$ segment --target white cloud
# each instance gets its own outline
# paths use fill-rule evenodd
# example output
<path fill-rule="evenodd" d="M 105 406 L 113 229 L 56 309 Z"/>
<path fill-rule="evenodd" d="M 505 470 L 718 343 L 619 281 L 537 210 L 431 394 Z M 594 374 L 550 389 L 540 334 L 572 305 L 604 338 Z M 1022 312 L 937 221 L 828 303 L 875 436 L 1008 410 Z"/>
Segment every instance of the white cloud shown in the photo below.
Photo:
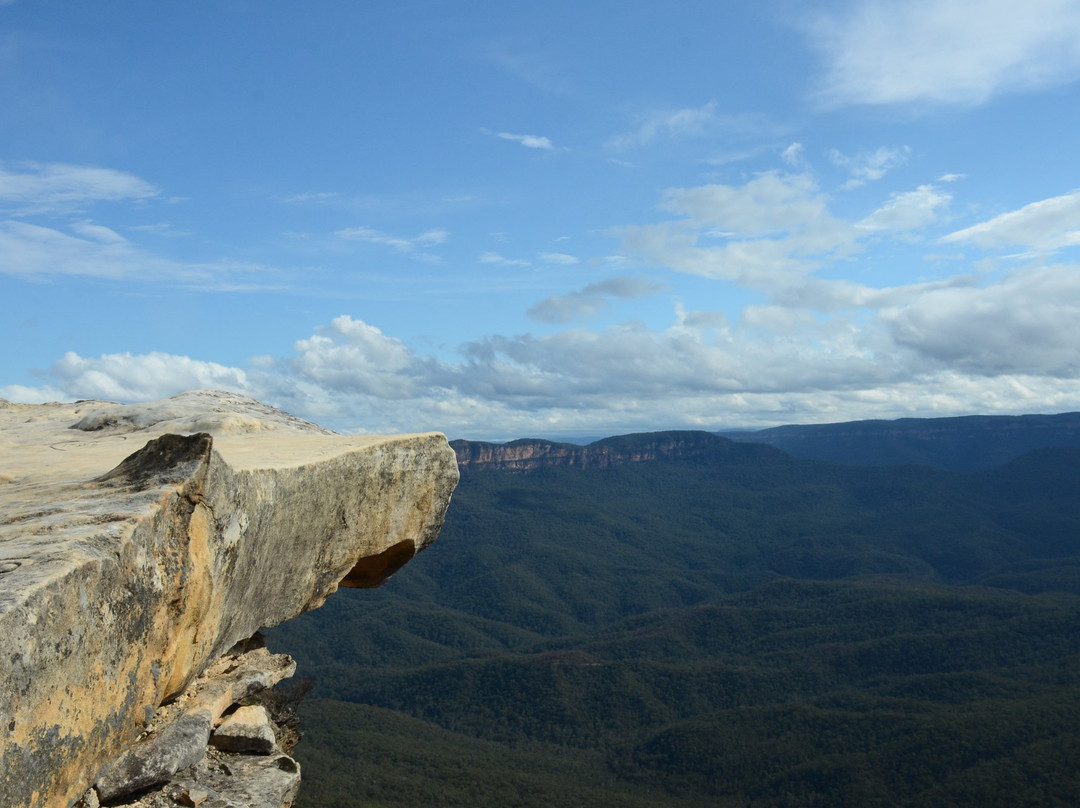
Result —
<path fill-rule="evenodd" d="M 760 175 L 742 186 L 715 185 L 670 189 L 664 193 L 661 208 L 676 213 L 683 214 L 696 223 L 711 225 L 740 237 L 760 236 L 781 231 L 786 231 L 828 217 L 825 200 L 807 174 L 787 175 L 771 172 Z"/>
<path fill-rule="evenodd" d="M 731 280 L 744 286 L 767 289 L 814 270 L 826 259 L 843 255 L 855 248 L 856 228 L 830 215 L 826 198 L 807 175 L 786 175 L 772 172 L 760 175 L 742 186 L 710 185 L 686 189 L 672 189 L 664 193 L 661 208 L 685 216 L 682 220 L 617 229 L 626 252 L 647 262 L 703 277 Z"/>
<path fill-rule="evenodd" d="M 803 169 L 806 165 L 805 150 L 803 144 L 796 142 L 792 142 L 781 154 L 781 159 L 787 164 L 799 170 Z"/>
<path fill-rule="evenodd" d="M 458 361 L 426 356 L 370 324 L 344 315 L 296 342 L 292 354 L 283 358 L 254 357 L 245 370 L 168 354 L 111 354 L 92 359 L 69 353 L 43 374 L 43 387 L 7 386 L 0 393 L 14 401 L 92 397 L 116 400 L 150 400 L 200 386 L 238 391 L 341 430 L 385 432 L 438 429 L 456 436 L 487 438 L 578 432 L 595 434 L 678 427 L 702 428 L 917 415 L 1080 409 L 1080 348 L 1069 335 L 1080 312 L 1080 274 L 1074 266 L 1029 270 L 981 287 L 926 286 L 881 292 L 882 315 L 856 320 L 843 316 L 822 317 L 778 303 L 750 305 L 732 322 L 722 311 L 690 310 L 676 304 L 671 327 L 656 331 L 630 324 L 592 331 L 576 327 L 541 337 L 490 335 L 461 346 Z M 618 297 L 653 291 L 642 279 L 616 278 L 583 288 L 579 294 Z"/>
<path fill-rule="evenodd" d="M 530 261 L 523 259 L 509 259 L 496 252 L 490 251 L 482 252 L 477 258 L 481 263 L 494 264 L 512 267 L 528 267 L 532 266 Z"/>
<path fill-rule="evenodd" d="M 416 244 L 429 245 L 436 245 L 445 243 L 449 237 L 450 233 L 446 230 L 437 228 L 426 231 L 418 236 L 415 240 Z"/>
<path fill-rule="evenodd" d="M 662 141 L 675 141 L 724 134 L 726 140 L 771 138 L 780 136 L 784 130 L 759 114 L 746 113 L 738 114 L 726 114 L 719 112 L 716 101 L 710 101 L 700 107 L 654 110 L 641 115 L 631 131 L 609 138 L 607 148 L 621 151 Z M 750 150 L 744 149 L 736 150 L 737 157 L 722 157 L 710 162 L 721 163 L 755 154 L 760 150 L 758 146 Z"/>
<path fill-rule="evenodd" d="M 73 231 L 86 238 L 104 244 L 126 244 L 127 240 L 111 228 L 88 221 L 74 222 L 70 227 Z"/>
<path fill-rule="evenodd" d="M 147 401 L 167 397 L 186 390 L 207 388 L 222 389 L 251 394 L 253 391 L 245 371 L 211 362 L 195 360 L 188 357 L 155 352 L 136 356 L 129 353 L 103 355 L 97 358 L 84 358 L 73 352 L 68 352 L 49 369 L 49 375 L 57 387 L 63 390 L 69 397 L 90 398 L 117 401 Z"/>
<path fill-rule="evenodd" d="M 922 356 L 955 370 L 983 376 L 1021 374 L 1074 379 L 1080 377 L 1080 343 L 1075 339 L 1076 323 L 1080 322 L 1080 268 L 1072 264 L 1018 270 L 999 283 L 977 288 L 947 288 L 930 290 L 906 306 L 882 310 L 881 318 L 897 344 L 916 351 Z"/>
<path fill-rule="evenodd" d="M 703 135 L 717 121 L 716 101 L 711 101 L 700 107 L 654 112 L 644 117 L 633 132 L 610 139 L 608 146 L 619 149 L 648 144 L 660 137 L 671 138 L 695 137 Z"/>
<path fill-rule="evenodd" d="M 20 215 L 32 215 L 46 213 L 66 213 L 81 209 L 94 202 L 139 201 L 159 196 L 160 192 L 157 187 L 131 174 L 111 169 L 55 163 L 21 163 L 15 171 L 0 163 L 0 209 Z"/>
<path fill-rule="evenodd" d="M 144 255 L 123 239 L 112 240 L 68 234 L 56 229 L 19 221 L 0 222 L 0 272 L 19 277 L 40 277 L 58 275 L 79 275 L 115 279 L 130 277 L 140 274 L 151 277 L 167 275 L 172 268 L 169 262 Z"/>
<path fill-rule="evenodd" d="M 574 265 L 579 263 L 579 259 L 575 256 L 563 253 L 549 253 L 540 253 L 540 258 L 547 263 L 565 265 Z"/>
<path fill-rule="evenodd" d="M 295 356 L 287 362 L 288 370 L 300 379 L 327 388 L 347 393 L 371 395 L 381 398 L 398 399 L 415 396 L 419 390 L 414 377 L 422 372 L 422 364 L 400 340 L 385 335 L 377 328 L 344 315 L 334 319 L 329 327 L 319 329 L 315 335 L 297 341 L 294 346 Z"/>
<path fill-rule="evenodd" d="M 409 238 L 393 235 L 365 226 L 358 226 L 335 231 L 338 237 L 345 240 L 389 246 L 401 253 L 413 254 L 422 259 L 432 261 L 441 260 L 435 255 L 422 251 L 418 252 L 416 248 L 435 246 L 445 243 L 449 236 L 449 231 L 442 229 L 431 229 L 415 237 Z"/>
<path fill-rule="evenodd" d="M 77 397 L 67 393 L 59 388 L 49 385 L 40 388 L 28 387 L 24 385 L 13 384 L 0 387 L 0 397 L 13 402 L 35 404 L 73 400 Z"/>
<path fill-rule="evenodd" d="M 833 148 L 830 153 L 830 159 L 834 164 L 848 169 L 852 177 L 844 184 L 843 189 L 848 190 L 862 186 L 867 182 L 881 179 L 888 171 L 906 162 L 910 153 L 910 147 L 881 147 L 872 152 L 862 152 L 851 156 L 845 155 Z"/>
<path fill-rule="evenodd" d="M 146 232 L 158 236 L 168 238 L 178 238 L 192 236 L 191 232 L 178 229 L 175 225 L 167 222 L 160 222 L 155 224 L 143 225 L 137 225 L 131 226 L 125 229 L 137 232 Z"/>
<path fill-rule="evenodd" d="M 1080 4 L 1075 0 L 879 0 L 859 0 L 837 14 L 820 14 L 806 25 L 813 42 L 823 55 L 827 66 L 819 98 L 827 105 L 924 102 L 975 105 L 1003 92 L 1035 90 L 1080 78 Z"/>
<path fill-rule="evenodd" d="M 162 282 L 177 286 L 194 286 L 221 291 L 276 287 L 267 280 L 277 275 L 277 271 L 265 266 L 222 260 L 204 263 L 181 263 L 146 252 L 108 227 L 87 222 L 76 222 L 71 227 L 73 233 L 26 222 L 9 220 L 0 222 L 0 273 L 25 279 L 70 276 L 86 276 L 118 281 Z"/>
<path fill-rule="evenodd" d="M 1074 191 L 1067 194 L 1031 203 L 1019 209 L 944 236 L 941 241 L 946 243 L 969 242 L 985 248 L 1019 246 L 1038 251 L 1052 251 L 1066 247 L 1080 245 L 1080 191 Z"/>
<path fill-rule="evenodd" d="M 499 132 L 494 135 L 501 139 L 507 140 L 519 143 L 526 148 L 552 151 L 556 149 L 549 137 L 527 134 L 515 134 L 507 132 Z"/>
<path fill-rule="evenodd" d="M 340 195 L 336 192 L 305 192 L 281 199 L 280 201 L 286 204 L 297 204 L 326 203 L 337 199 Z"/>
<path fill-rule="evenodd" d="M 947 208 L 951 200 L 951 195 L 941 191 L 931 184 L 920 186 L 913 191 L 894 193 L 886 203 L 856 225 L 858 228 L 870 231 L 884 231 L 901 232 L 922 228 L 938 220 L 943 210 Z"/>
<path fill-rule="evenodd" d="M 879 291 L 851 282 L 813 280 L 809 276 L 861 251 L 868 240 L 891 236 L 912 240 L 918 232 L 940 221 L 950 205 L 951 195 L 930 184 L 891 195 L 886 203 L 855 224 L 835 217 L 829 209 L 829 197 L 819 191 L 809 175 L 770 172 L 758 176 L 741 186 L 713 185 L 666 190 L 659 207 L 685 216 L 679 220 L 618 228 L 612 232 L 620 237 L 626 254 L 650 264 L 704 277 L 728 281 L 763 292 L 770 299 L 792 305 L 821 305 L 827 312 L 850 307 L 869 307 Z M 806 304 L 794 303 L 797 297 L 805 298 Z"/>
<path fill-rule="evenodd" d="M 563 295 L 550 296 L 529 308 L 527 314 L 530 318 L 547 323 L 565 323 L 587 319 L 594 316 L 607 306 L 610 299 L 633 299 L 654 295 L 664 291 L 666 287 L 652 283 L 642 278 L 637 277 L 622 276 L 590 284 L 578 291 Z"/>

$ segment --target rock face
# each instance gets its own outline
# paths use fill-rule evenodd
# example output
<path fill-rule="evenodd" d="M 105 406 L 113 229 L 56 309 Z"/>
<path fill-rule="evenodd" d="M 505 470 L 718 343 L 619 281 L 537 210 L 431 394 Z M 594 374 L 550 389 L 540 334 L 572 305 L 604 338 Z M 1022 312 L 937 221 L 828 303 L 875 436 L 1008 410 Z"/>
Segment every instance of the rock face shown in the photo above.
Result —
<path fill-rule="evenodd" d="M 441 434 L 342 437 L 242 396 L 201 391 L 150 404 L 125 406 L 95 402 L 16 406 L 0 400 L 0 787 L 0 806 L 70 806 L 143 731 L 159 706 L 176 698 L 235 643 L 321 604 L 339 586 L 377 586 L 436 537 L 458 477 L 454 454 Z"/>
<path fill-rule="evenodd" d="M 462 471 L 493 470 L 530 472 L 543 467 L 568 466 L 583 468 L 607 468 L 628 463 L 645 462 L 661 459 L 703 459 L 721 456 L 734 450 L 734 444 L 729 440 L 706 432 L 692 431 L 670 431 L 611 437 L 582 446 L 536 439 L 522 439 L 503 444 L 456 440 L 451 443 Z"/>

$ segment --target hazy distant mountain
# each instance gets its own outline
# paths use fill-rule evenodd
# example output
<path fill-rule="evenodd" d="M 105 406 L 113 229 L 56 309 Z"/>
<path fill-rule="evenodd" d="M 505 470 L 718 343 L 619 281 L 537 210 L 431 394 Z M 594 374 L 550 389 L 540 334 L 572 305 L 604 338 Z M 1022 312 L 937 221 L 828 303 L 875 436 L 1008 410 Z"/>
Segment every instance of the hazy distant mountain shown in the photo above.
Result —
<path fill-rule="evenodd" d="M 1045 447 L 1080 447 L 1080 413 L 1074 412 L 1055 415 L 973 416 L 942 418 L 908 418 L 890 421 L 872 420 L 816 425 L 790 425 L 750 432 L 725 432 L 717 433 L 736 441 L 766 443 L 795 456 L 859 465 L 885 465 L 922 464 L 950 470 L 963 471 L 993 468 L 1034 449 Z"/>

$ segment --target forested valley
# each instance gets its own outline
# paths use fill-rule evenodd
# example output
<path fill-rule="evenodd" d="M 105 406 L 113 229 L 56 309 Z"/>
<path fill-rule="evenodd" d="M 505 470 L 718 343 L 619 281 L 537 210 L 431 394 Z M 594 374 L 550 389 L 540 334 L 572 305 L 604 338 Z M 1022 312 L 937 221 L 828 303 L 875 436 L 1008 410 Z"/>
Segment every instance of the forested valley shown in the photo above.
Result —
<path fill-rule="evenodd" d="M 295 752 L 304 769 L 299 807 L 358 806 L 1076 806 L 1080 799 L 1080 449 L 1056 446 L 1035 449 L 994 468 L 953 472 L 928 465 L 858 466 L 793 457 L 775 447 L 698 433 L 707 450 L 694 458 L 626 463 L 607 468 L 543 467 L 528 472 L 465 469 L 439 540 L 379 590 L 339 591 L 324 607 L 269 632 L 272 649 L 293 654 L 314 687 L 301 704 L 303 740 Z"/>

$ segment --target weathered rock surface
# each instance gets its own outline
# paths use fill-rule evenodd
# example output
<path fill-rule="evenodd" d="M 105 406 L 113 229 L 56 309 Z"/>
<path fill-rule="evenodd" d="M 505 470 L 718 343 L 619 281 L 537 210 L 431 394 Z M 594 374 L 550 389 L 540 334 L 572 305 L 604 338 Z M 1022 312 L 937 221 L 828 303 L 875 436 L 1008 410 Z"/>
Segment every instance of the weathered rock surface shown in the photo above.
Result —
<path fill-rule="evenodd" d="M 100 800 L 107 801 L 163 783 L 179 770 L 195 765 L 204 757 L 214 718 L 206 708 L 185 712 L 151 739 L 127 750 L 94 784 Z"/>
<path fill-rule="evenodd" d="M 0 400 L 0 729 L 0 806 L 70 806 L 143 731 L 160 705 L 176 697 L 230 647 L 258 631 L 320 605 L 339 585 L 377 586 L 436 537 L 458 475 L 454 455 L 441 434 L 340 437 L 242 396 L 201 391 L 146 405 L 121 406 L 99 402 L 16 406 Z M 288 764 L 271 754 L 262 762 L 291 777 Z M 236 693 L 219 694 L 220 703 L 237 701 Z"/>
<path fill-rule="evenodd" d="M 239 708 L 222 722 L 214 732 L 210 743 L 220 750 L 263 755 L 268 755 L 274 750 L 276 742 L 275 735 L 270 723 L 270 717 L 265 707 L 261 705 L 248 705 Z"/>
<path fill-rule="evenodd" d="M 300 766 L 288 755 L 298 736 L 286 726 L 296 720 L 294 709 L 301 692 L 285 693 L 270 689 L 295 672 L 295 663 L 286 655 L 269 653 L 259 635 L 232 648 L 199 677 L 177 699 L 158 709 L 143 735 L 107 768 L 75 808 L 95 808 L 103 804 L 120 808 L 173 808 L 177 805 L 197 805 L 206 808 L 289 808 L 300 784 Z M 227 741 L 214 744 L 216 735 Z"/>

